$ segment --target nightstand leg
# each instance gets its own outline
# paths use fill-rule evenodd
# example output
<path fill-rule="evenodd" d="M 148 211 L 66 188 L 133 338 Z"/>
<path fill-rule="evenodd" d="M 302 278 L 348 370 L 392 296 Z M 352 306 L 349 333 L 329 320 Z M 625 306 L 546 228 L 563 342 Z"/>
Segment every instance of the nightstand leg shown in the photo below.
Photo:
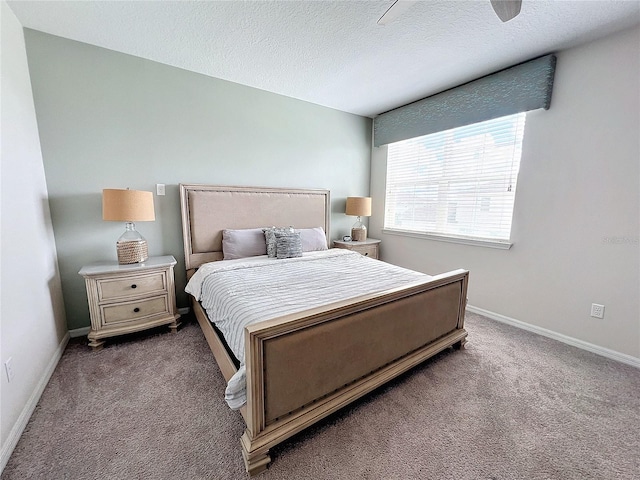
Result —
<path fill-rule="evenodd" d="M 88 336 L 89 344 L 88 344 L 92 349 L 93 351 L 97 351 L 102 349 L 104 345 L 105 341 L 94 338 L 91 333 Z"/>
<path fill-rule="evenodd" d="M 179 321 L 180 317 L 178 316 L 173 322 L 169 324 L 169 328 L 170 328 L 172 333 L 177 333 L 178 326 L 179 328 L 181 324 L 181 322 Z"/>

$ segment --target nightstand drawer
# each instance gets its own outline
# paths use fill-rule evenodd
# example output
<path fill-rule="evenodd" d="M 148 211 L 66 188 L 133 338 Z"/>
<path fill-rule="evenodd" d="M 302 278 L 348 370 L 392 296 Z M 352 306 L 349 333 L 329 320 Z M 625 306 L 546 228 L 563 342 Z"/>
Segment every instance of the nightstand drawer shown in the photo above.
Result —
<path fill-rule="evenodd" d="M 356 248 L 354 250 L 365 256 L 369 256 L 369 257 L 377 259 L 377 254 L 378 246 L 376 245 L 362 245 L 364 246 L 359 246 Z"/>
<path fill-rule="evenodd" d="M 375 259 L 379 259 L 379 246 L 382 241 L 375 239 L 367 239 L 363 241 L 341 241 L 335 240 L 333 243 L 334 247 L 337 248 L 347 249 L 358 253 L 364 256 Z"/>
<path fill-rule="evenodd" d="M 104 301 L 148 294 L 155 292 L 162 292 L 166 290 L 165 272 L 158 272 L 152 274 L 135 276 L 131 276 L 123 279 L 106 279 L 98 280 L 98 293 L 100 302 Z"/>
<path fill-rule="evenodd" d="M 156 297 L 135 302 L 121 303 L 110 305 L 102 306 L 102 317 L 104 325 L 109 325 L 121 322 L 131 322 L 146 317 L 156 315 L 169 313 L 169 305 L 167 295 Z"/>

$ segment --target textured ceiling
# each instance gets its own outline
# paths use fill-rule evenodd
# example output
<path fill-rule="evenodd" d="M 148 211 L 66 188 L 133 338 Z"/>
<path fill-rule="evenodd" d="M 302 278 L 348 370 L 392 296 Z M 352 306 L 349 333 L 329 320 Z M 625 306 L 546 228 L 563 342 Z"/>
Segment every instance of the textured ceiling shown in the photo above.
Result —
<path fill-rule="evenodd" d="M 396 107 L 525 60 L 585 42 L 640 23 L 640 1 L 590 1 L 524 0 L 520 16 L 503 24 L 493 12 L 489 0 L 420 0 L 391 23 L 382 26 L 375 23 L 394 0 L 346 1 L 45 1 L 8 1 L 23 26 L 56 35 L 345 111 L 370 117 Z"/>

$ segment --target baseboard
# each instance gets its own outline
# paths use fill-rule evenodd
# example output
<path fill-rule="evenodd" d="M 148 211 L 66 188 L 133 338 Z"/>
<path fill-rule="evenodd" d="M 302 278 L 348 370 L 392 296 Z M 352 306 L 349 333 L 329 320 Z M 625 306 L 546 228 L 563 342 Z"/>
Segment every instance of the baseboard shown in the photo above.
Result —
<path fill-rule="evenodd" d="M 183 308 L 178 308 L 178 312 L 182 315 L 186 315 L 190 313 L 190 307 L 181 307 Z"/>
<path fill-rule="evenodd" d="M 556 340 L 564 343 L 620 362 L 640 369 L 640 358 L 638 358 L 580 340 L 557 332 L 533 325 L 493 312 L 476 307 L 471 305 L 467 305 L 467 310 L 487 317 L 494 320 Z"/>
<path fill-rule="evenodd" d="M 0 474 L 2 473 L 26 426 L 46 386 L 58 363 L 63 353 L 70 338 L 70 334 L 66 334 L 63 338 L 53 355 L 35 388 L 25 405 L 16 422 L 11 430 L 7 439 L 0 451 Z"/>
<path fill-rule="evenodd" d="M 90 327 L 88 326 L 89 327 L 84 327 L 76 329 L 70 330 L 69 329 L 69 334 L 70 338 L 73 338 L 85 336 L 90 332 Z"/>

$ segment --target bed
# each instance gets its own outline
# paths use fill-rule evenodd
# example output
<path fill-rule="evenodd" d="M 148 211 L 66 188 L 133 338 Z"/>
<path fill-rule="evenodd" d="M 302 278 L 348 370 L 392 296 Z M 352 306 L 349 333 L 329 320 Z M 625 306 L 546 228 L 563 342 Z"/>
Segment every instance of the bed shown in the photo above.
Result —
<path fill-rule="evenodd" d="M 457 270 L 436 276 L 423 276 L 396 287 L 343 299 L 247 325 L 244 329 L 244 367 L 246 371 L 246 403 L 240 410 L 247 428 L 239 441 L 247 472 L 254 475 L 266 469 L 271 460 L 268 452 L 271 448 L 446 348 L 461 348 L 466 341 L 464 318 L 468 279 L 468 271 Z M 293 226 L 297 229 L 313 229 L 322 226 L 330 245 L 330 193 L 326 190 L 239 187 L 181 184 L 180 191 L 186 271 L 189 280 L 202 265 L 222 260 L 222 232 L 226 229 L 248 229 L 272 226 Z M 218 329 L 214 327 L 200 301 L 191 296 L 193 311 L 224 377 L 229 382 L 239 371 L 239 362 Z M 341 254 L 358 255 L 341 250 Z"/>

